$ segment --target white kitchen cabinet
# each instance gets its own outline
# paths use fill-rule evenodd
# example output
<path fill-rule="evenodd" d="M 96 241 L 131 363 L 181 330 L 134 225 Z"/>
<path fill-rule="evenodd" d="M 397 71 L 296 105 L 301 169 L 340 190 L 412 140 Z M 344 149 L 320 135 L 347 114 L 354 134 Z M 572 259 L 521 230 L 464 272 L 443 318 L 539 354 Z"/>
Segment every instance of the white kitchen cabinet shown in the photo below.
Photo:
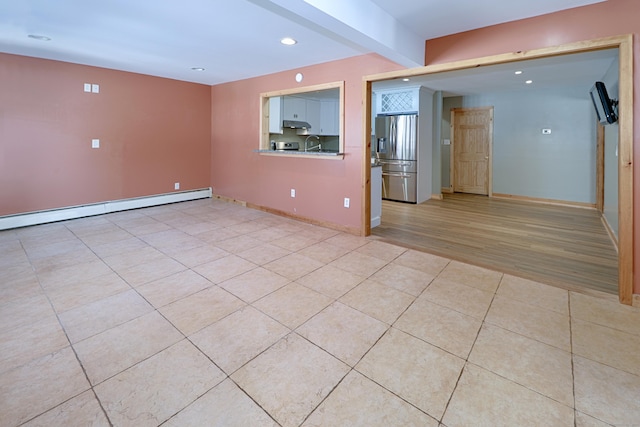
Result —
<path fill-rule="evenodd" d="M 315 99 L 290 96 L 283 96 L 281 109 L 282 113 L 280 122 L 284 120 L 304 121 L 311 125 L 310 134 L 328 136 L 339 136 L 339 101 L 336 99 Z M 271 128 L 271 115 L 270 117 L 270 130 Z M 273 133 L 282 133 L 280 132 L 270 132 Z M 273 126 L 275 129 L 275 122 Z"/>
<path fill-rule="evenodd" d="M 318 134 L 320 130 L 321 124 L 321 108 L 319 100 L 307 99 L 306 102 L 306 119 L 305 121 L 311 125 L 310 132 L 314 134 Z"/>
<path fill-rule="evenodd" d="M 269 97 L 269 133 L 276 134 L 283 134 L 282 121 L 282 97 Z"/>
<path fill-rule="evenodd" d="M 320 103 L 320 122 L 319 135 L 335 136 L 339 135 L 339 104 L 337 100 L 322 100 Z"/>
<path fill-rule="evenodd" d="M 307 99 L 294 96 L 283 96 L 283 120 L 306 121 L 307 119 L 306 115 Z"/>
<path fill-rule="evenodd" d="M 420 106 L 420 87 L 407 88 L 390 90 L 384 90 L 376 91 L 375 103 L 376 107 L 375 109 L 378 114 L 397 114 L 418 113 Z"/>

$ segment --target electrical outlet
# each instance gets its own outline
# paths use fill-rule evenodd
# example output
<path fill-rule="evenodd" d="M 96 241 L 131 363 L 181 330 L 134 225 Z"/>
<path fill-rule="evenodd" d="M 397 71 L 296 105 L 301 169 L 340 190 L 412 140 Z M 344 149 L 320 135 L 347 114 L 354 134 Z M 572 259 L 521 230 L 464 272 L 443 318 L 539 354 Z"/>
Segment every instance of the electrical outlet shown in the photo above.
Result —
<path fill-rule="evenodd" d="M 91 87 L 91 92 L 94 93 L 98 93 L 100 92 L 100 88 L 99 84 L 92 84 Z"/>
<path fill-rule="evenodd" d="M 100 147 L 100 140 L 98 139 L 92 139 L 92 148 L 94 148 L 95 149 Z"/>
<path fill-rule="evenodd" d="M 89 83 L 84 83 L 84 92 L 91 92 L 91 84 Z"/>
<path fill-rule="evenodd" d="M 348 198 L 344 198 L 344 206 L 345 208 L 349 208 L 350 206 L 350 199 Z"/>
<path fill-rule="evenodd" d="M 296 191 L 295 189 L 291 189 L 290 192 L 290 194 L 291 198 L 295 198 L 296 196 Z"/>
<path fill-rule="evenodd" d="M 177 181 L 174 185 L 174 189 L 177 190 L 181 189 L 180 188 L 180 183 L 178 182 Z"/>

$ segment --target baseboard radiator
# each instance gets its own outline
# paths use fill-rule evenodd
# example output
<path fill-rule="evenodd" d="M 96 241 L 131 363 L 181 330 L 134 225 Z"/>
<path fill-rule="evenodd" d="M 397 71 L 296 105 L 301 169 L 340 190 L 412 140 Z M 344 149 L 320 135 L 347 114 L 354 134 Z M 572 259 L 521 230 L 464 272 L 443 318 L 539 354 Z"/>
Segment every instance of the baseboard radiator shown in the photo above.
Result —
<path fill-rule="evenodd" d="M 55 209 L 17 214 L 4 216 L 0 216 L 0 230 L 3 230 L 28 226 L 48 223 L 128 210 L 161 205 L 179 202 L 195 200 L 212 197 L 212 188 L 169 193 L 157 195 L 103 202 L 99 203 Z"/>

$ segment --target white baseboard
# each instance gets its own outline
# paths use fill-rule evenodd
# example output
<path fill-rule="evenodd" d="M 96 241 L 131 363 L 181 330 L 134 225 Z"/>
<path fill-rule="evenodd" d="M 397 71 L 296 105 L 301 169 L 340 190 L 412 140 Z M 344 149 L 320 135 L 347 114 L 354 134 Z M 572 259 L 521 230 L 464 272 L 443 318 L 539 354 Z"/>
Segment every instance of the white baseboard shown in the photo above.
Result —
<path fill-rule="evenodd" d="M 379 216 L 371 218 L 371 228 L 373 228 L 379 226 L 381 223 L 381 218 L 382 217 Z"/>
<path fill-rule="evenodd" d="M 0 216 L 0 230 L 22 227 L 53 222 L 134 209 L 205 198 L 210 198 L 212 195 L 212 188 L 164 194 L 105 202 L 43 211 L 39 211 L 5 216 Z"/>

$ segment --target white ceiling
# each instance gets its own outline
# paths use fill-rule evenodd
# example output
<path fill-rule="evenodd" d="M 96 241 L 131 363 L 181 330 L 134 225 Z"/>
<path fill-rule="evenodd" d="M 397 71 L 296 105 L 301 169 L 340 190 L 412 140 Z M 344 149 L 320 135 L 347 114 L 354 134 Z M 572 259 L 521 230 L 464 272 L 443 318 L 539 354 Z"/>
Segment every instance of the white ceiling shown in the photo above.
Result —
<path fill-rule="evenodd" d="M 213 85 L 306 66 L 372 52 L 377 53 L 406 67 L 424 65 L 424 40 L 472 29 L 599 2 L 603 0 L 547 0 L 525 1 L 489 0 L 272 0 L 0 0 L 0 52 L 71 62 Z M 299 44 L 289 47 L 281 45 L 278 41 L 286 35 L 297 39 Z M 42 35 L 52 38 L 48 42 L 34 39 L 27 35 Z M 205 71 L 192 71 L 192 67 L 204 67 Z"/>
<path fill-rule="evenodd" d="M 557 11 L 601 2 L 607 0 L 584 1 L 564 0 L 420 0 L 370 0 L 385 10 L 403 25 L 417 34 L 425 40 L 516 20 L 524 19 Z"/>
<path fill-rule="evenodd" d="M 374 90 L 399 88 L 411 86 L 422 86 L 435 90 L 443 91 L 445 96 L 451 96 L 476 95 L 486 93 L 511 92 L 525 92 L 536 90 L 572 86 L 583 86 L 586 94 L 595 81 L 601 80 L 614 62 L 618 60 L 618 49 L 603 50 L 508 63 L 414 77 L 407 82 L 397 79 L 372 83 Z M 528 79 L 533 83 L 527 84 Z M 516 75 L 516 71 L 523 72 Z"/>

